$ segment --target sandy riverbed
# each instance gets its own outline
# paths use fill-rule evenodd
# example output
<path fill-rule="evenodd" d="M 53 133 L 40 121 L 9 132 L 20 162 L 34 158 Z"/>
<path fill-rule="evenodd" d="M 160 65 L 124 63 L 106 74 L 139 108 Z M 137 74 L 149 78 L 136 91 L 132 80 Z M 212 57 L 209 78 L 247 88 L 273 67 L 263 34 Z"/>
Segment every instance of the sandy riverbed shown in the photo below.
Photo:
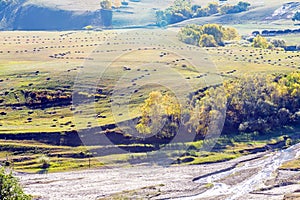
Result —
<path fill-rule="evenodd" d="M 43 200 L 49 199 L 54 200 L 79 200 L 112 199 L 112 197 L 138 199 L 136 198 L 149 199 L 154 199 L 185 198 L 196 199 L 197 195 L 208 190 L 211 185 L 204 182 L 200 183 L 192 180 L 198 177 L 204 177 L 212 173 L 218 174 L 220 171 L 224 171 L 253 163 L 270 156 L 270 153 L 259 153 L 261 154 L 250 155 L 226 162 L 204 165 L 163 167 L 159 166 L 140 166 L 113 168 L 105 168 L 71 172 L 46 174 L 17 174 L 26 192 L 38 197 Z M 283 199 L 285 194 L 291 193 L 300 188 L 300 184 L 293 184 L 277 187 L 272 187 L 283 181 L 291 180 L 295 182 L 300 176 L 299 172 L 280 171 L 268 184 L 269 189 L 264 191 L 256 191 L 243 195 L 243 199 L 279 199 Z M 248 178 L 237 174 L 231 174 L 220 182 L 235 185 Z M 204 199 L 226 199 L 228 196 L 220 194 Z M 255 173 L 252 168 L 249 172 L 245 170 L 242 172 L 250 175 Z"/>

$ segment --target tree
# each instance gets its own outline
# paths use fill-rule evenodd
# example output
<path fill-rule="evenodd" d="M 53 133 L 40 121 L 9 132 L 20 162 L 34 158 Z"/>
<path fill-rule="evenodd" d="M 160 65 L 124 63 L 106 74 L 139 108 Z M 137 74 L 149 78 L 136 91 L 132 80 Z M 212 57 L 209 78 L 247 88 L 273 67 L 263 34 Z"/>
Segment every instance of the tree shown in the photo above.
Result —
<path fill-rule="evenodd" d="M 202 17 L 209 16 L 209 10 L 206 6 L 205 8 L 201 8 L 197 9 L 196 14 L 195 12 L 195 17 Z"/>
<path fill-rule="evenodd" d="M 211 15 L 218 13 L 219 13 L 219 4 L 215 2 L 213 3 L 209 3 L 208 6 L 209 9 L 208 14 Z"/>
<path fill-rule="evenodd" d="M 249 7 L 251 4 L 247 2 L 242 2 L 241 0 L 237 5 L 237 6 L 239 10 L 239 12 L 247 11 Z"/>
<path fill-rule="evenodd" d="M 220 25 L 216 24 L 208 24 L 201 26 L 196 25 L 194 24 L 190 24 L 181 29 L 178 35 L 179 39 L 180 40 L 188 44 L 190 44 L 202 46 L 209 46 L 213 47 L 214 46 L 223 45 L 223 41 L 226 40 L 235 40 L 240 38 L 240 37 L 236 29 L 231 27 L 225 28 Z M 205 36 L 201 38 L 205 33 Z"/>
<path fill-rule="evenodd" d="M 185 43 L 190 44 L 197 45 L 199 44 L 199 40 L 202 32 L 201 27 L 194 24 L 190 24 L 184 27 L 179 31 L 178 36 L 179 40 Z"/>
<path fill-rule="evenodd" d="M 32 199 L 31 196 L 25 194 L 22 189 L 17 180 L 12 174 L 13 173 L 6 173 L 3 167 L 0 170 L 0 199 L 7 200 L 30 200 Z"/>
<path fill-rule="evenodd" d="M 198 5 L 193 5 L 191 4 L 191 0 L 175 0 L 174 3 L 163 11 L 157 11 L 156 15 L 157 23 L 160 27 L 162 20 L 168 23 L 169 24 L 176 23 L 194 17 L 204 17 L 213 15 L 219 13 L 223 14 L 236 13 L 242 12 L 247 10 L 250 5 L 249 3 L 245 2 L 239 2 L 239 3 L 235 5 L 231 5 L 227 4 L 222 6 L 215 2 L 209 3 L 206 7 L 202 7 Z"/>
<path fill-rule="evenodd" d="M 298 10 L 294 15 L 292 19 L 294 21 L 300 21 L 300 13 Z"/>
<path fill-rule="evenodd" d="M 214 88 L 210 88 L 206 90 L 201 98 L 196 100 L 194 105 L 190 112 L 190 118 L 186 124 L 188 132 L 195 133 L 201 136 L 205 136 L 208 134 L 215 134 L 222 130 L 223 124 L 223 118 L 225 117 L 226 99 L 225 91 L 219 87 L 215 89 Z"/>
<path fill-rule="evenodd" d="M 268 41 L 267 40 L 267 39 L 260 35 L 257 35 L 253 40 L 253 47 L 258 48 L 266 49 L 271 47 Z"/>
<path fill-rule="evenodd" d="M 105 9 L 108 10 L 112 9 L 112 4 L 110 0 L 102 0 L 100 3 L 100 5 L 101 9 Z"/>
<path fill-rule="evenodd" d="M 166 17 L 164 12 L 160 10 L 158 11 L 156 11 L 155 15 L 156 13 L 156 24 L 161 27 L 166 25 L 163 24 L 168 23 L 166 20 Z"/>
<path fill-rule="evenodd" d="M 213 36 L 215 41 L 216 41 L 218 45 L 222 45 L 223 43 L 223 38 L 224 34 L 222 28 L 222 26 L 217 24 L 206 24 L 202 26 L 202 30 L 203 34 L 211 35 Z"/>
<path fill-rule="evenodd" d="M 213 36 L 212 35 L 204 34 L 203 35 L 202 34 L 199 42 L 199 46 L 204 47 L 214 47 L 218 46 L 218 45 Z"/>
<path fill-rule="evenodd" d="M 231 27 L 227 27 L 229 28 L 223 28 L 223 34 L 224 32 L 223 36 L 224 34 L 223 39 L 226 40 L 235 40 L 240 39 L 240 37 L 236 29 Z"/>
<path fill-rule="evenodd" d="M 227 4 L 222 6 L 220 9 L 221 14 L 230 14 L 243 12 L 248 10 L 250 5 L 251 5 L 251 4 L 247 2 L 243 2 L 241 1 L 236 5 L 231 5 Z"/>
<path fill-rule="evenodd" d="M 271 43 L 275 46 L 274 47 L 278 48 L 278 47 L 282 48 L 286 47 L 286 43 L 285 40 L 275 39 L 274 40 L 273 39 Z"/>
<path fill-rule="evenodd" d="M 221 14 L 223 15 L 232 13 L 233 8 L 234 10 L 234 5 L 230 5 L 226 4 L 226 5 L 221 6 L 220 11 Z"/>
<path fill-rule="evenodd" d="M 154 91 L 149 94 L 149 98 L 144 101 L 146 102 L 142 105 L 141 110 L 142 115 L 140 120 L 136 127 L 138 132 L 144 134 L 151 134 L 155 133 L 160 136 L 164 137 L 168 137 L 173 136 L 176 132 L 176 128 L 178 128 L 179 121 L 180 119 L 180 115 L 181 111 L 180 106 L 175 98 L 166 94 L 167 95 L 162 95 L 159 91 Z"/>
<path fill-rule="evenodd" d="M 192 9 L 193 13 L 196 13 L 199 8 L 200 10 L 201 6 L 199 5 L 193 5 L 191 8 L 191 11 Z"/>

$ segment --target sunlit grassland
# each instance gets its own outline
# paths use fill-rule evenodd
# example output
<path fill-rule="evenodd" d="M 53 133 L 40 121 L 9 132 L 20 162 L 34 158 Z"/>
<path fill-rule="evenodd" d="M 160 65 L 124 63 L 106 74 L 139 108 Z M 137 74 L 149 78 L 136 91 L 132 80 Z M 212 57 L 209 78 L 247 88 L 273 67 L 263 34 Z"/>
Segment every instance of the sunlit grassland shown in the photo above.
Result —
<path fill-rule="evenodd" d="M 264 148 L 268 145 L 275 145 L 283 142 L 283 146 L 278 146 L 278 148 L 284 148 L 285 137 L 297 138 L 298 129 L 289 128 L 267 133 L 263 135 L 258 133 L 234 135 L 235 134 L 222 136 L 217 140 L 215 148 L 210 152 L 202 150 L 204 142 L 199 141 L 184 143 L 173 143 L 160 146 L 163 150 L 158 154 L 150 152 L 146 153 L 123 152 L 107 155 L 99 155 L 96 153 L 105 149 L 115 147 L 113 146 L 102 146 L 74 147 L 50 145 L 33 141 L 21 141 L 1 140 L 1 162 L 9 161 L 11 167 L 18 171 L 31 172 L 44 172 L 42 171 L 53 172 L 91 168 L 95 168 L 105 166 L 121 166 L 128 167 L 135 164 L 147 164 L 152 163 L 155 156 L 163 156 L 164 159 L 169 159 L 169 164 L 177 165 L 178 164 L 205 164 L 225 161 L 240 157 Z M 40 159 L 43 155 L 48 155 L 50 167 L 43 170 Z M 282 165 L 282 169 L 291 168 L 298 168 L 297 164 L 297 160 Z M 142 147 L 146 145 L 142 144 L 133 144 L 131 145 L 115 145 L 119 148 L 131 146 Z M 293 143 L 297 142 L 297 139 L 292 139 Z"/>
<path fill-rule="evenodd" d="M 55 40 L 48 44 L 35 44 L 35 46 L 48 46 L 47 50 L 43 49 L 30 55 L 20 55 L 20 53 L 3 53 L 1 61 L 1 93 L 9 92 L 9 94 L 1 97 L 6 104 L 15 104 L 23 100 L 19 90 L 40 91 L 54 91 L 61 90 L 71 93 L 75 83 L 84 89 L 97 86 L 112 92 L 122 94 L 114 89 L 132 93 L 126 100 L 130 99 L 130 114 L 118 117 L 123 120 L 139 117 L 139 106 L 146 98 L 150 91 L 157 90 L 167 91 L 169 89 L 160 85 L 167 83 L 172 85 L 172 89 L 180 91 L 183 81 L 191 85 L 194 90 L 215 83 L 220 83 L 221 78 L 230 78 L 242 75 L 246 73 L 276 73 L 292 71 L 298 69 L 300 61 L 299 53 L 270 50 L 261 50 L 248 47 L 235 47 L 211 48 L 200 51 L 203 62 L 194 64 L 187 61 L 185 56 L 181 56 L 167 49 L 149 49 L 149 43 L 135 44 L 136 49 L 128 50 L 132 46 L 126 42 L 126 38 L 135 37 L 136 32 L 130 32 L 129 35 L 121 36 L 115 45 L 102 41 L 104 37 L 108 37 L 107 33 L 81 32 L 74 32 L 75 36 L 61 37 L 56 33 L 41 34 L 40 39 L 53 38 L 66 38 L 61 40 Z M 76 128 L 85 128 L 92 119 L 94 126 L 109 124 L 114 122 L 114 117 L 111 112 L 111 103 L 108 95 L 103 95 L 101 99 L 91 103 L 78 105 L 75 112 L 70 106 L 52 107 L 41 110 L 23 107 L 21 111 L 8 107 L 1 106 L 0 111 L 8 111 L 6 116 L 2 116 L 0 131 L 6 133 L 39 132 L 43 130 L 45 132 L 66 131 Z M 71 54 L 67 56 L 74 59 L 57 59 L 49 58 L 49 55 L 71 51 Z M 80 37 L 83 41 L 83 49 L 74 47 L 73 41 Z M 75 51 L 83 52 L 81 56 L 92 58 L 94 60 L 77 60 Z M 17 33 L 13 32 L 10 40 L 15 40 L 12 38 L 22 37 L 23 32 Z M 16 49 L 17 45 L 6 41 L 6 48 Z M 106 118 L 91 119 L 100 112 Z M 131 71 L 124 71 L 123 66 L 129 67 Z M 74 113 L 79 122 L 75 125 Z M 30 117 L 26 112 L 34 110 Z M 124 113 L 123 106 L 118 114 Z M 62 125 L 67 122 L 72 122 L 68 126 Z M 168 41 L 160 45 L 168 46 Z M 32 118 L 31 122 L 27 122 L 28 117 Z M 168 55 L 160 57 L 162 52 Z M 105 52 L 109 49 L 115 52 Z M 154 81 L 158 84 L 148 84 Z M 19 101 L 14 97 L 19 95 Z M 99 45 L 90 47 L 94 43 Z M 58 46 L 65 46 L 58 50 Z M 197 76 L 204 75 L 201 79 Z M 176 81 L 179 77 L 182 81 Z M 159 80 L 164 80 L 161 84 Z"/>
<path fill-rule="evenodd" d="M 173 32 L 163 32 L 155 30 L 143 31 L 133 30 L 116 37 L 116 32 L 109 31 L 99 32 L 18 32 L 0 33 L 0 45 L 2 42 L 0 57 L 0 101 L 0 111 L 6 114 L 0 116 L 0 134 L 44 133 L 72 131 L 101 126 L 136 118 L 141 115 L 140 107 L 150 92 L 159 90 L 163 93 L 168 92 L 173 95 L 184 94 L 183 98 L 187 101 L 187 94 L 208 86 L 222 83 L 222 81 L 244 75 L 261 73 L 268 74 L 294 71 L 299 69 L 300 61 L 299 53 L 270 50 L 263 50 L 237 46 L 202 49 L 196 47 L 183 44 L 175 40 L 176 36 Z M 91 158 L 85 157 L 89 154 L 85 147 L 76 147 L 49 145 L 32 141 L 20 141 L 0 140 L 1 150 L 0 155 L 1 161 L 13 160 L 13 168 L 19 171 L 36 172 L 43 170 L 38 158 L 44 155 L 48 155 L 50 162 L 49 172 L 81 169 L 90 167 L 98 167 L 119 164 L 126 166 L 136 163 L 147 163 L 152 156 L 146 153 L 130 153 L 101 156 L 96 154 Z M 167 150 L 163 152 L 175 165 L 178 161 L 187 164 L 197 164 L 224 161 L 243 155 L 244 150 L 259 148 L 271 142 L 277 142 L 284 133 L 264 138 L 248 138 L 244 135 L 236 138 L 234 135 L 221 138 L 219 142 L 222 148 L 214 152 L 198 152 L 202 145 L 201 141 L 184 144 L 176 144 L 180 147 L 193 146 L 185 156 L 183 151 Z M 21 91 L 44 91 L 51 92 L 59 90 L 66 93 L 72 93 L 74 89 L 80 92 L 84 97 L 83 101 L 77 105 L 72 104 L 51 106 L 43 108 L 33 108 L 24 105 L 25 99 Z M 102 146 L 90 146 L 89 150 L 109 147 Z M 50 58 L 49 56 L 67 53 L 59 58 Z M 190 91 L 186 91 L 182 84 L 190 85 Z M 77 157 L 81 152 L 85 156 L 81 158 Z M 97 89 L 102 89 L 103 93 L 97 93 Z M 117 106 L 112 111 L 112 105 Z M 124 106 L 129 103 L 128 108 Z M 133 144 L 139 146 L 144 144 Z"/>

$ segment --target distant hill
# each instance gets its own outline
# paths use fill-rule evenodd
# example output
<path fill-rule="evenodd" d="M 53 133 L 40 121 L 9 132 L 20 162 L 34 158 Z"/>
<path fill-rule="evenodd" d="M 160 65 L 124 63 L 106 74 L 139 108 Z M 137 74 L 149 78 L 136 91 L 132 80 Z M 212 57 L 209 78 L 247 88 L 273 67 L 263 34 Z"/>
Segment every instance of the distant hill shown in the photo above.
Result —
<path fill-rule="evenodd" d="M 277 20 L 284 19 L 292 19 L 292 18 L 297 11 L 300 11 L 300 2 L 291 2 L 283 4 L 280 8 L 276 9 L 272 15 L 272 16 L 266 18 L 269 19 Z"/>
<path fill-rule="evenodd" d="M 81 29 L 88 25 L 101 25 L 101 16 L 99 10 L 82 12 L 78 12 L 69 10 L 65 10 L 57 8 L 40 5 L 31 3 L 25 0 L 8 0 L 4 1 L 0 1 L 0 29 L 5 30 L 60 30 L 77 29 Z"/>
<path fill-rule="evenodd" d="M 214 23 L 227 24 L 234 25 L 241 24 L 239 25 L 248 24 L 265 24 L 270 27 L 271 26 L 279 24 L 283 26 L 289 26 L 294 24 L 291 19 L 293 14 L 298 10 L 300 10 L 300 2 L 292 2 L 288 0 L 270 0 L 266 1 L 252 0 L 243 0 L 251 3 L 251 7 L 249 11 L 244 12 L 240 13 L 223 15 L 215 15 L 207 17 L 203 17 L 190 19 L 173 25 L 171 26 L 177 27 L 181 27 L 191 23 L 197 24 Z M 230 1 L 228 0 L 227 3 Z M 230 2 L 233 3 L 234 1 Z"/>
<path fill-rule="evenodd" d="M 100 0 L 0 0 L 0 30 L 76 30 L 81 29 L 87 25 L 100 26 L 102 22 L 100 11 Z M 251 3 L 251 9 L 246 12 L 237 14 L 221 15 L 216 15 L 208 17 L 194 18 L 172 26 L 183 26 L 189 23 L 203 24 L 208 23 L 235 24 L 260 23 L 264 21 L 268 24 L 280 20 L 286 20 L 291 21 L 291 16 L 295 11 L 300 9 L 300 3 L 287 0 L 270 0 L 266 1 L 254 0 L 242 0 Z M 155 11 L 162 10 L 170 6 L 174 0 L 143 0 L 139 1 L 131 0 L 125 0 L 128 5 L 113 10 L 112 28 L 117 28 L 154 25 L 156 22 Z M 194 0 L 193 3 L 205 6 L 210 2 L 214 2 L 216 0 Z M 227 0 L 226 2 L 218 1 L 221 4 L 227 3 L 231 4 L 235 4 L 240 0 Z"/>
<path fill-rule="evenodd" d="M 62 0 L 64 1 L 56 0 L 0 0 L 0 30 L 72 30 L 81 29 L 87 25 L 100 26 L 102 22 L 100 11 L 100 0 Z M 161 0 L 143 0 L 143 2 L 127 0 L 128 5 L 121 8 L 115 9 L 113 11 L 113 22 L 112 26 L 118 28 L 134 26 L 143 26 L 151 24 L 155 24 L 155 10 L 167 7 L 172 0 L 166 0 L 162 2 Z"/>

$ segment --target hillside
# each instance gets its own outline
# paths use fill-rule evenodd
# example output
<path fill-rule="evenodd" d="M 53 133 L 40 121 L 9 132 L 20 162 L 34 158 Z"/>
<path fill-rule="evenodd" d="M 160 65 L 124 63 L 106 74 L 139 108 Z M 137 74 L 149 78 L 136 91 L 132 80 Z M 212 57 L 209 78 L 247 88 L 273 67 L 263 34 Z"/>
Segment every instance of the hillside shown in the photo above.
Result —
<path fill-rule="evenodd" d="M 286 19 L 292 19 L 293 15 L 299 10 L 300 10 L 300 2 L 290 2 L 282 5 L 281 7 L 274 11 L 274 12 L 271 17 L 267 17 L 267 19 L 275 20 Z"/>
<path fill-rule="evenodd" d="M 263 2 L 254 0 L 248 0 L 247 2 L 251 3 L 250 10 L 240 13 L 221 15 L 217 14 L 212 16 L 207 17 L 193 18 L 170 26 L 175 27 L 182 27 L 188 24 L 198 24 L 200 25 L 208 23 L 216 23 L 225 25 L 229 25 L 233 26 L 238 29 L 241 34 L 247 34 L 251 33 L 251 30 L 256 29 L 260 30 L 267 29 L 285 29 L 287 28 L 294 29 L 295 25 L 291 19 L 291 17 L 300 7 L 299 2 L 292 2 L 288 0 L 278 1 L 272 0 Z M 231 5 L 235 3 L 234 1 L 228 1 Z"/>
<path fill-rule="evenodd" d="M 101 19 L 99 1 L 58 1 L 36 0 L 8 0 L 6 1 L 2 0 L 0 3 L 0 30 L 78 30 L 88 25 L 101 26 L 103 19 Z M 117 28 L 131 26 L 141 26 L 155 23 L 155 10 L 167 7 L 170 1 L 161 2 L 157 0 L 152 1 L 148 0 L 141 2 L 128 2 L 129 5 L 124 7 L 113 10 L 113 22 L 112 26 Z"/>
<path fill-rule="evenodd" d="M 0 3 L 0 30 L 70 30 L 81 29 L 88 25 L 101 26 L 102 21 L 100 13 L 100 1 L 96 0 L 81 1 L 77 0 L 71 1 L 72 0 L 60 1 L 56 0 L 52 1 L 46 0 L 2 0 Z M 292 14 L 298 10 L 300 6 L 299 2 L 291 2 L 287 0 L 277 1 L 273 0 L 265 2 L 261 2 L 254 0 L 248 0 L 252 7 L 249 11 L 237 14 L 223 15 L 216 15 L 208 17 L 194 18 L 171 26 L 182 26 L 189 23 L 203 24 L 208 23 L 237 24 L 281 24 L 285 26 L 288 24 L 293 25 L 291 18 Z M 172 0 L 163 1 L 157 0 L 151 0 L 133 1 L 127 0 L 128 5 L 113 10 L 112 28 L 118 28 L 153 25 L 156 23 L 155 11 L 162 10 L 168 7 L 172 4 Z M 205 7 L 212 0 L 195 0 L 192 4 L 197 4 Z M 227 3 L 234 4 L 239 0 L 228 0 Z"/>
<path fill-rule="evenodd" d="M 24 0 L 19 0 L 17 1 L 2 1 L 0 5 L 0 29 L 5 30 L 56 30 L 77 29 L 81 29 L 85 26 L 92 24 L 95 25 L 101 25 L 101 20 L 99 11 L 88 12 L 84 12 L 80 13 L 78 12 L 51 7 L 31 3 Z"/>

